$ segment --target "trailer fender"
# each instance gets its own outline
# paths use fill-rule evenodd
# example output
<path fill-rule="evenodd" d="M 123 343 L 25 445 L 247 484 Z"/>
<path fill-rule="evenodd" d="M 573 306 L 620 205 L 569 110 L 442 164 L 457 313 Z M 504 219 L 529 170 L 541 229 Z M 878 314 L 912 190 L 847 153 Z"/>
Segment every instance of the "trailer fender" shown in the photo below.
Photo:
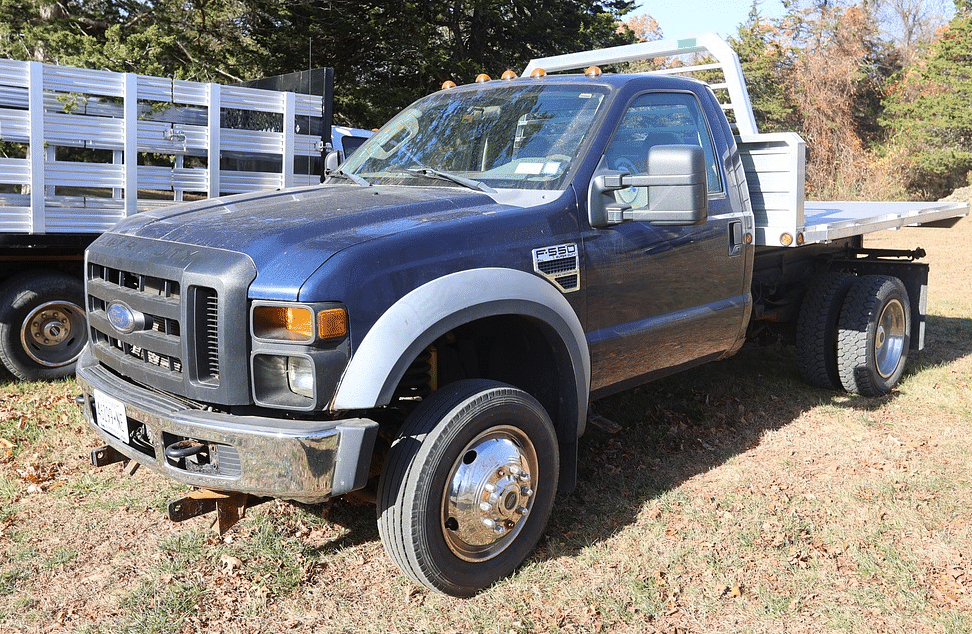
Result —
<path fill-rule="evenodd" d="M 407 294 L 385 311 L 356 348 L 338 386 L 331 405 L 334 410 L 366 409 L 390 403 L 395 388 L 413 359 L 438 338 L 455 328 L 478 319 L 496 315 L 519 315 L 536 319 L 554 330 L 562 342 L 573 369 L 574 385 L 568 387 L 576 392 L 577 414 L 576 427 L 578 437 L 583 433 L 586 419 L 591 373 L 590 357 L 584 332 L 575 312 L 565 297 L 548 282 L 523 271 L 501 268 L 482 268 L 453 273 L 426 283 Z M 572 425 L 576 421 L 562 421 Z"/>

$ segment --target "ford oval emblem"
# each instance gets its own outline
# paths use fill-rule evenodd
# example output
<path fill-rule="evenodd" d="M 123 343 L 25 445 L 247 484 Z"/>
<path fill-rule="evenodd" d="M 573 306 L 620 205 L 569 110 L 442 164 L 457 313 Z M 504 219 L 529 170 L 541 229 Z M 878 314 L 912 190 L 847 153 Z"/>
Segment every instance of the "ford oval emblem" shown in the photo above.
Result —
<path fill-rule="evenodd" d="M 107 308 L 107 318 L 112 327 L 117 331 L 123 334 L 130 334 L 136 330 L 144 328 L 145 322 L 145 318 L 144 314 L 135 311 L 122 301 L 112 301 Z"/>

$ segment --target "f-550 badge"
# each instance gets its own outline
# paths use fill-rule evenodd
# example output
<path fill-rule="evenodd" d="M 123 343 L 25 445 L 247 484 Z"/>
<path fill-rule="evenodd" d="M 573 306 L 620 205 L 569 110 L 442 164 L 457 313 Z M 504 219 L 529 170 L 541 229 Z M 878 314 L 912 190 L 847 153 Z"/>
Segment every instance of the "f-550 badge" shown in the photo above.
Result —
<path fill-rule="evenodd" d="M 577 243 L 570 243 L 533 249 L 533 260 L 535 272 L 547 279 L 563 292 L 568 293 L 580 289 L 579 259 Z"/>

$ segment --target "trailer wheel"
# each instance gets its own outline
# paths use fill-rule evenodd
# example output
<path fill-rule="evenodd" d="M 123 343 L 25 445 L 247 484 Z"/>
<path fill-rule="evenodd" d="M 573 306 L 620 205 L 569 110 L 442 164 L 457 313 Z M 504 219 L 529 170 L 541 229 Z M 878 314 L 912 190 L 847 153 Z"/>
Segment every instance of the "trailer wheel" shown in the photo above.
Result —
<path fill-rule="evenodd" d="M 866 396 L 881 396 L 890 392 L 900 379 L 904 370 L 910 343 L 911 316 L 908 295 L 903 283 L 895 277 L 879 275 L 867 275 L 857 279 L 848 293 L 841 311 L 838 334 L 838 364 L 840 379 L 845 390 Z"/>
<path fill-rule="evenodd" d="M 802 303 L 797 323 L 796 341 L 797 353 L 796 357 L 798 367 L 805 381 L 816 387 L 838 390 L 842 387 L 837 365 L 837 334 L 838 322 L 845 297 L 857 278 L 852 274 L 840 272 L 826 272 L 814 278 L 809 287 Z"/>
<path fill-rule="evenodd" d="M 12 277 L 0 287 L 0 361 L 16 377 L 23 380 L 48 380 L 66 377 L 74 374 L 75 364 L 87 340 L 85 316 L 82 308 L 84 292 L 82 282 L 72 276 L 56 271 L 35 271 Z"/>
<path fill-rule="evenodd" d="M 529 394 L 505 384 L 484 380 L 469 380 L 450 384 L 433 393 L 410 416 L 390 450 L 379 484 L 378 527 L 384 546 L 395 563 L 416 583 L 456 596 L 470 596 L 512 572 L 531 553 L 545 527 L 553 505 L 559 473 L 559 457 L 556 433 L 544 408 Z"/>

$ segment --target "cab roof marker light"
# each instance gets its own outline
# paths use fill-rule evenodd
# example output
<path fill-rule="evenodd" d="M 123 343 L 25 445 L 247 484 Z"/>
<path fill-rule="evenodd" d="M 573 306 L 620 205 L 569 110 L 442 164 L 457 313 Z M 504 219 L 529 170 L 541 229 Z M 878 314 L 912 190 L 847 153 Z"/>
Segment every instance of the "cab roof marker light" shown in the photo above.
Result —
<path fill-rule="evenodd" d="M 602 76 L 602 71 L 599 66 L 594 65 L 590 65 L 585 71 L 585 76 L 591 78 L 596 78 Z"/>
<path fill-rule="evenodd" d="M 476 77 L 475 82 L 476 83 L 485 83 L 491 81 L 491 77 L 488 74 L 482 73 Z"/>
<path fill-rule="evenodd" d="M 511 80 L 519 76 L 513 70 L 507 69 L 501 76 L 501 80 Z"/>
<path fill-rule="evenodd" d="M 530 77 L 536 79 L 542 78 L 546 76 L 546 71 L 542 68 L 536 68 L 531 72 Z"/>
<path fill-rule="evenodd" d="M 450 80 L 446 80 L 441 86 L 442 91 L 443 90 L 449 90 L 447 89 L 455 88 L 456 86 L 455 82 L 454 82 Z"/>
<path fill-rule="evenodd" d="M 678 39 L 676 45 L 678 50 L 682 50 L 693 51 L 698 48 L 698 42 L 697 38 Z"/>

